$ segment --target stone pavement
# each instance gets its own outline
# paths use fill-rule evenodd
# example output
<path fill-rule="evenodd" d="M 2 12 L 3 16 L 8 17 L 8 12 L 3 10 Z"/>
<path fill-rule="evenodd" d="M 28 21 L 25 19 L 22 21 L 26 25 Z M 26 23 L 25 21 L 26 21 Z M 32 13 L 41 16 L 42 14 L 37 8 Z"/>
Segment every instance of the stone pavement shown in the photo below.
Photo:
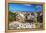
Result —
<path fill-rule="evenodd" d="M 27 23 L 23 23 L 16 21 L 13 22 L 9 24 L 9 29 L 18 29 L 29 28 L 35 28 L 35 23 L 31 23 L 25 22 Z"/>

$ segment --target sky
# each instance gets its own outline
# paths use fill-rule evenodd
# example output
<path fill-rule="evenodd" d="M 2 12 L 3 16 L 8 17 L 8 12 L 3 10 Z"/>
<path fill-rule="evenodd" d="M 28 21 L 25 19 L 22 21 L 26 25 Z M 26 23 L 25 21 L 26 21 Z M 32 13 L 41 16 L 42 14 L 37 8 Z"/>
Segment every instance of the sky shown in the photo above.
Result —
<path fill-rule="evenodd" d="M 12 3 L 8 5 L 9 9 L 9 11 L 14 12 L 19 12 L 17 11 L 21 12 L 23 11 L 26 12 L 37 12 L 42 11 L 42 5 L 40 4 L 19 4 L 13 3 L 12 5 Z"/>

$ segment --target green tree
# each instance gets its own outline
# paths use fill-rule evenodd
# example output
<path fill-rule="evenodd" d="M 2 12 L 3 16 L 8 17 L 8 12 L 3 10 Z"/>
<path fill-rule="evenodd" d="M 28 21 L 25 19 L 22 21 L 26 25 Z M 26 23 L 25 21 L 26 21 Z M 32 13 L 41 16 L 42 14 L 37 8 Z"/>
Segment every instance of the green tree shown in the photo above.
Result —
<path fill-rule="evenodd" d="M 10 22 L 15 21 L 16 17 L 16 13 L 14 13 L 10 11 L 8 13 L 8 21 Z"/>

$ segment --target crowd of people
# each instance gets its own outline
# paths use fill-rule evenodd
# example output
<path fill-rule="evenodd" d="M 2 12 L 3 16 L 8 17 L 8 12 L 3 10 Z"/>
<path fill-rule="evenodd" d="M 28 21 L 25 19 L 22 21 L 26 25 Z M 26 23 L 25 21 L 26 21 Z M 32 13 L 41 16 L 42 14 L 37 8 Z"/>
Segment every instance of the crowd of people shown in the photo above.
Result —
<path fill-rule="evenodd" d="M 21 28 L 19 29 L 23 28 L 35 28 L 35 17 L 37 18 L 37 22 L 42 23 L 43 23 L 43 13 L 41 12 L 37 13 L 37 15 L 34 14 L 36 13 L 26 12 L 16 12 L 16 20 L 13 22 L 9 24 L 9 28 L 12 29 L 16 29 Z M 42 24 L 39 25 L 42 26 Z M 36 17 L 36 16 L 37 16 L 38 17 Z M 32 25 L 31 26 L 31 24 L 32 24 Z M 21 26 L 20 27 L 20 25 L 21 25 Z M 25 27 L 25 26 L 26 26 L 27 27 Z"/>
<path fill-rule="evenodd" d="M 35 16 L 37 19 L 37 21 L 41 23 L 43 22 L 43 16 L 42 12 L 35 13 L 38 15 L 34 15 L 36 14 L 32 12 L 33 13 L 29 12 L 18 12 L 16 17 L 16 21 L 17 19 L 20 20 L 20 19 L 24 21 L 35 22 Z M 36 17 L 36 16 L 37 16 L 38 17 Z"/>

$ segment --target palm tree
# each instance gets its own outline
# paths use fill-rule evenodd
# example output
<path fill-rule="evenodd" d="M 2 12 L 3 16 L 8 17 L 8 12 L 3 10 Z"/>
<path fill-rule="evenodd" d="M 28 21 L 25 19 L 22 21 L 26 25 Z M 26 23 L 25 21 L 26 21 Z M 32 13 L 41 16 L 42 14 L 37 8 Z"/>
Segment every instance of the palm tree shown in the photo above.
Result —
<path fill-rule="evenodd" d="M 35 10 L 36 12 L 34 12 L 35 16 L 35 21 L 36 31 L 38 28 L 38 23 L 37 19 L 38 13 L 37 15 L 37 9 L 35 5 Z"/>

